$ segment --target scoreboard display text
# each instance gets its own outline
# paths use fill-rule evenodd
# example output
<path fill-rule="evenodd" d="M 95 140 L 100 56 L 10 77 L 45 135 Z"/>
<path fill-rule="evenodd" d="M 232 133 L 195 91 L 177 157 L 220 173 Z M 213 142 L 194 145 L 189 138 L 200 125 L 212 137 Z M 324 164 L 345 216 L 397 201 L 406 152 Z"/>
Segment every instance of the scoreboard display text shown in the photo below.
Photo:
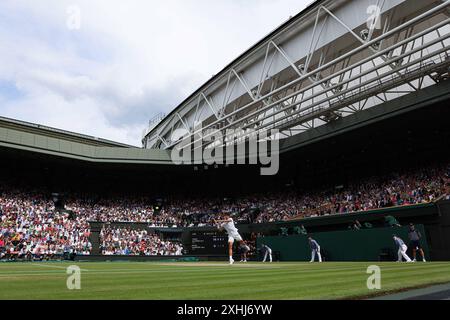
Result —
<path fill-rule="evenodd" d="M 191 235 L 192 245 L 191 250 L 191 254 L 206 255 L 221 255 L 226 254 L 228 246 L 228 237 L 225 233 L 221 232 L 212 231 L 210 232 L 192 232 Z"/>

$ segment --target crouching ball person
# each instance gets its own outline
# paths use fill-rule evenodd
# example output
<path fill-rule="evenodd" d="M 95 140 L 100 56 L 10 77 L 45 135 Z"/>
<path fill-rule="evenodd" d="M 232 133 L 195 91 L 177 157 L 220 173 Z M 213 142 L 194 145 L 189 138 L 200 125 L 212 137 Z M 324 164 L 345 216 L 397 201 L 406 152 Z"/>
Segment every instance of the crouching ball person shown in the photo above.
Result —
<path fill-rule="evenodd" d="M 264 256 L 263 263 L 265 263 L 267 259 L 268 256 L 269 258 L 270 263 L 272 263 L 272 249 L 265 244 L 262 244 L 262 249 L 264 253 Z"/>
<path fill-rule="evenodd" d="M 394 234 L 393 238 L 398 248 L 398 258 L 397 262 L 401 262 L 403 261 L 403 257 L 407 262 L 412 262 L 412 261 L 406 253 L 408 248 L 402 239 L 395 235 Z"/>
<path fill-rule="evenodd" d="M 251 250 L 250 248 L 244 240 L 241 244 L 240 248 L 241 252 L 241 262 L 247 263 L 247 255 L 250 251 Z"/>
<path fill-rule="evenodd" d="M 218 229 L 220 230 L 224 229 L 227 232 L 229 240 L 228 239 L 229 249 L 229 262 L 231 266 L 234 263 L 233 254 L 233 245 L 235 241 L 239 241 L 240 247 L 244 243 L 242 238 L 239 233 L 237 228 L 236 228 L 233 220 L 229 215 L 225 215 L 223 220 L 213 220 L 214 224 L 218 224 Z"/>
<path fill-rule="evenodd" d="M 310 236 L 309 238 L 308 236 L 309 243 L 312 253 L 312 257 L 310 263 L 313 263 L 315 260 L 316 253 L 317 254 L 320 264 L 322 261 L 322 257 L 320 251 L 320 246 L 316 240 L 315 240 Z"/>

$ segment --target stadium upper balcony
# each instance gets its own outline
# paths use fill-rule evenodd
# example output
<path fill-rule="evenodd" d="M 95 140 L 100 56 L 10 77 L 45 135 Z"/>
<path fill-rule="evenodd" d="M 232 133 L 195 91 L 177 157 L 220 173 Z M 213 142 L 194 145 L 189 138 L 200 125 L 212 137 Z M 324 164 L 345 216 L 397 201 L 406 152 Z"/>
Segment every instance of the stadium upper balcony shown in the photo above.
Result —
<path fill-rule="evenodd" d="M 141 163 L 152 164 L 171 164 L 169 152 L 162 150 L 146 150 L 129 145 L 98 138 L 49 127 L 25 122 L 17 120 L 0 117 L 0 146 L 9 150 L 20 150 L 54 156 L 74 159 L 93 162 L 116 163 L 133 163 L 137 164 Z"/>
<path fill-rule="evenodd" d="M 87 145 L 105 147 L 129 148 L 133 148 L 133 146 L 99 138 L 81 134 L 59 129 L 41 125 L 13 119 L 2 117 L 0 115 L 0 128 L 19 130 L 20 131 L 59 139 L 74 142 L 78 142 Z"/>

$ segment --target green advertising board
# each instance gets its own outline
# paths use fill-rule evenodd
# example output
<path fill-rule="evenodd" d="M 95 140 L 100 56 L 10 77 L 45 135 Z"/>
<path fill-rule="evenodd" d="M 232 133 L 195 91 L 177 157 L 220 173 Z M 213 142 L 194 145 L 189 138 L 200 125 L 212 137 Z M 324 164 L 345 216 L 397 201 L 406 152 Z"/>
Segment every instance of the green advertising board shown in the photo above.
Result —
<path fill-rule="evenodd" d="M 393 239 L 393 234 L 398 235 L 408 245 L 409 241 L 408 236 L 409 227 L 393 227 L 391 228 L 381 228 L 328 232 L 313 234 L 312 237 L 321 245 L 321 252 L 325 261 L 373 261 L 397 259 L 397 249 Z M 257 243 L 259 249 L 263 243 L 269 246 L 281 261 L 309 261 L 311 258 L 311 252 L 308 241 L 308 236 L 304 235 L 291 235 L 287 236 L 280 236 L 262 237 L 258 238 Z M 423 225 L 416 225 L 416 229 L 422 233 L 422 239 L 421 243 L 428 257 L 429 252 L 424 227 Z M 411 248 L 408 248 L 408 254 L 411 254 Z"/>

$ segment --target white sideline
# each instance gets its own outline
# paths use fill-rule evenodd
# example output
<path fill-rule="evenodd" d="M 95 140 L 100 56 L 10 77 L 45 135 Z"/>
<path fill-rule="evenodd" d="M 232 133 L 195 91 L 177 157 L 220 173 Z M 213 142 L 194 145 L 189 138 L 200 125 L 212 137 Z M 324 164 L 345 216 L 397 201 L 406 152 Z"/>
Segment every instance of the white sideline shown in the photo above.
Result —
<path fill-rule="evenodd" d="M 31 264 L 31 266 L 37 266 L 44 267 L 55 268 L 67 270 L 67 267 L 58 266 L 54 265 L 37 264 L 32 263 L 34 264 Z M 84 269 L 79 269 L 82 271 L 87 272 L 90 270 Z"/>

